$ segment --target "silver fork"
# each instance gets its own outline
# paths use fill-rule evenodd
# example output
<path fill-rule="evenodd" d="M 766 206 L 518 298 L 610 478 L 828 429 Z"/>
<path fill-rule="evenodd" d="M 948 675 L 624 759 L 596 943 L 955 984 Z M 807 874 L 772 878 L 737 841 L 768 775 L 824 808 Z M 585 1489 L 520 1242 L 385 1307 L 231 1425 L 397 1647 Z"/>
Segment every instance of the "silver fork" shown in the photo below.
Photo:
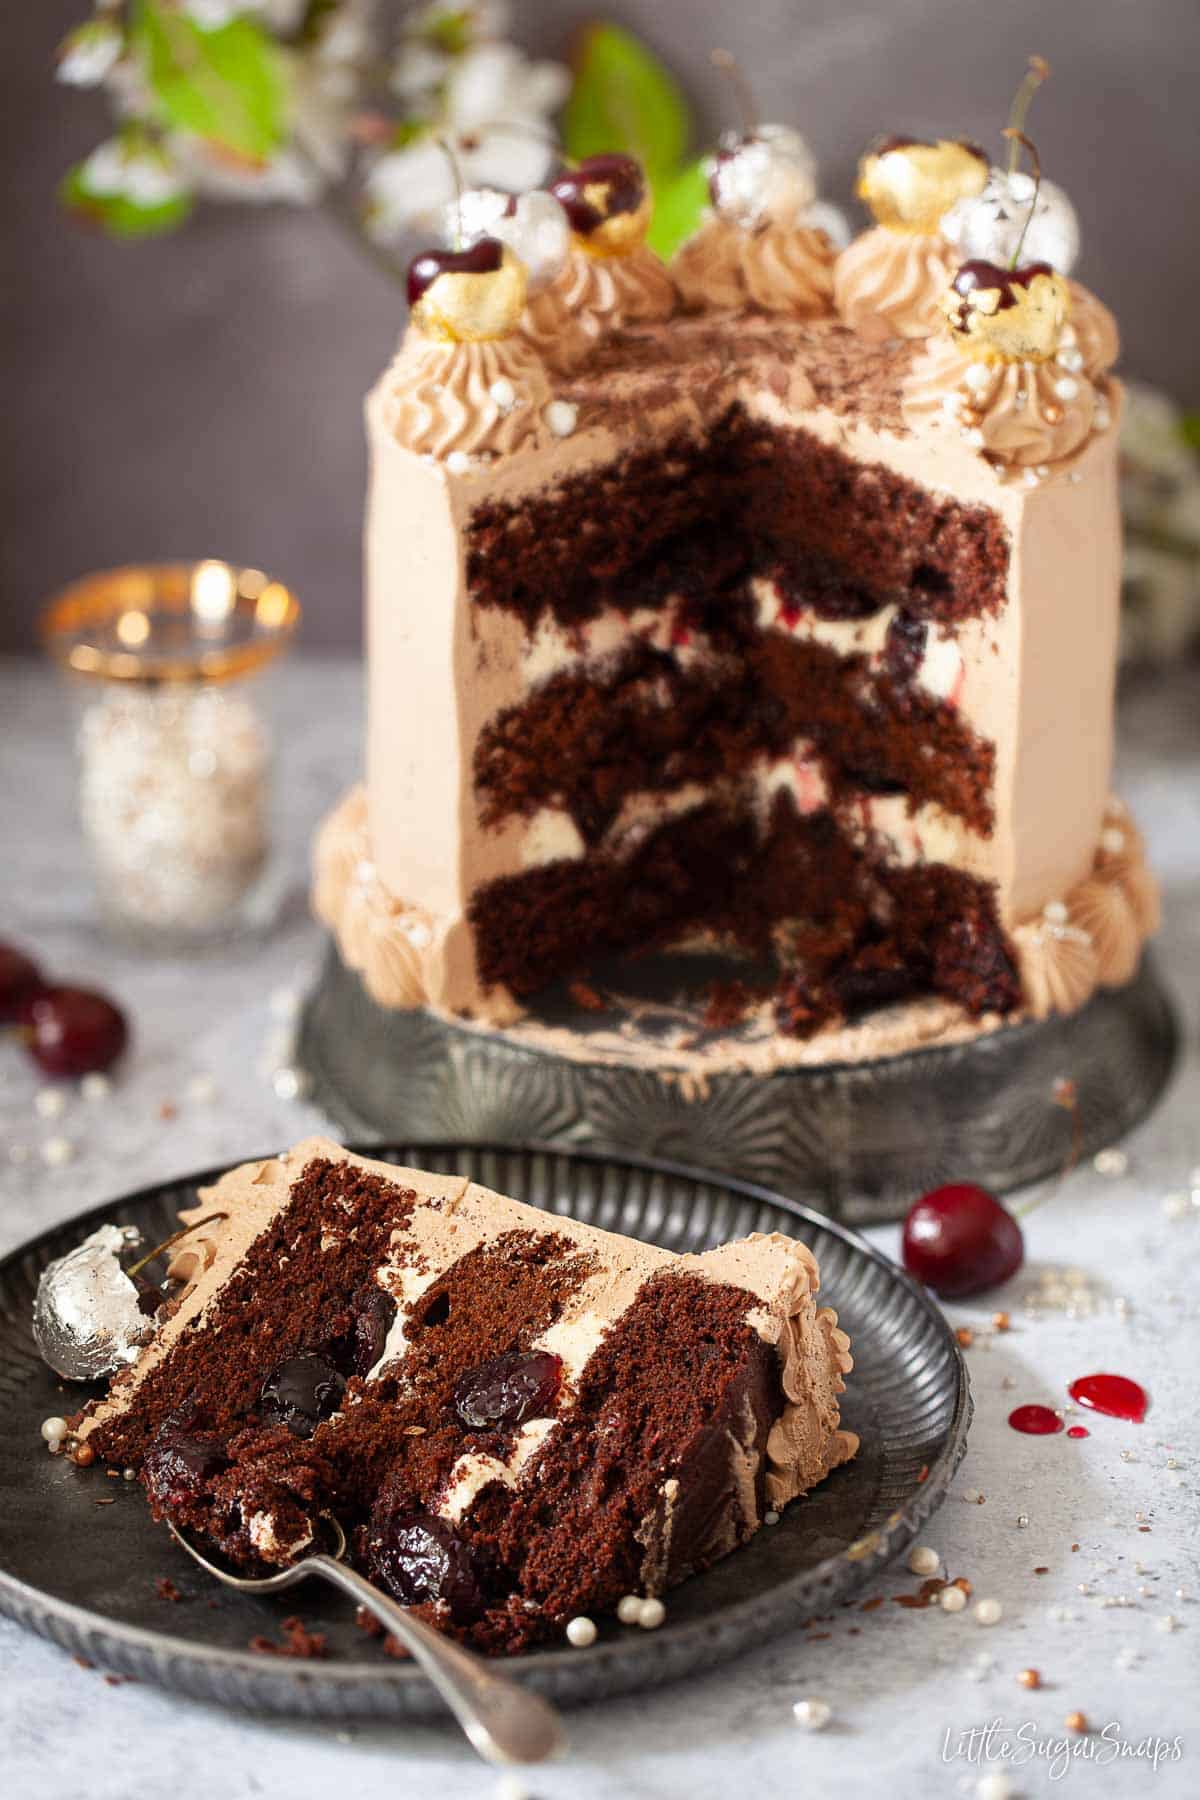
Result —
<path fill-rule="evenodd" d="M 333 1585 L 367 1609 L 406 1646 L 448 1706 L 478 1754 L 497 1765 L 540 1762 L 560 1752 L 567 1742 L 559 1715 L 547 1701 L 496 1670 L 486 1662 L 413 1615 L 342 1560 L 347 1543 L 341 1528 L 333 1518 L 326 1519 L 335 1541 L 332 1554 L 316 1551 L 264 1578 L 235 1577 L 203 1555 L 168 1519 L 168 1528 L 184 1550 L 223 1585 L 246 1593 L 278 1593 L 313 1575 Z"/>

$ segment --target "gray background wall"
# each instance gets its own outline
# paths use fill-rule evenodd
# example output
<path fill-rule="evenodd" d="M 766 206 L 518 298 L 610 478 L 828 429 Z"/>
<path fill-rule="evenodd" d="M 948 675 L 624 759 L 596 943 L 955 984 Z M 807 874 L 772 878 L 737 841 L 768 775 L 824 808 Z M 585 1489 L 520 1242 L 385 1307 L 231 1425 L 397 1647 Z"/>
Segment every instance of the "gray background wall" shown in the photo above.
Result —
<path fill-rule="evenodd" d="M 27 647 L 40 599 L 74 574 L 126 560 L 214 555 L 255 562 L 295 584 L 306 607 L 306 643 L 349 646 L 359 642 L 359 525 L 364 474 L 359 399 L 395 342 L 403 315 L 398 293 L 315 214 L 212 209 L 176 239 L 122 247 L 82 233 L 58 214 L 52 195 L 61 171 L 105 134 L 103 102 L 58 88 L 50 79 L 54 44 L 85 12 L 85 0 L 40 0 L 7 7 L 0 67 L 0 224 L 4 253 L 0 287 L 0 506 L 0 649 Z M 764 116 L 799 123 L 820 155 L 829 196 L 846 200 L 860 147 L 880 130 L 963 130 L 992 141 L 1029 51 L 1048 57 L 1055 77 L 1036 102 L 1035 131 L 1046 169 L 1070 191 L 1084 220 L 1081 275 L 1115 307 L 1123 324 L 1126 370 L 1163 384 L 1191 405 L 1200 400 L 1197 215 L 1200 8 L 1194 0 L 708 0 L 623 0 L 607 7 L 516 0 L 517 36 L 545 54 L 561 54 L 578 22 L 598 12 L 639 29 L 681 74 L 696 104 L 702 138 L 726 115 L 706 54 L 713 43 L 729 44 L 753 75 Z"/>

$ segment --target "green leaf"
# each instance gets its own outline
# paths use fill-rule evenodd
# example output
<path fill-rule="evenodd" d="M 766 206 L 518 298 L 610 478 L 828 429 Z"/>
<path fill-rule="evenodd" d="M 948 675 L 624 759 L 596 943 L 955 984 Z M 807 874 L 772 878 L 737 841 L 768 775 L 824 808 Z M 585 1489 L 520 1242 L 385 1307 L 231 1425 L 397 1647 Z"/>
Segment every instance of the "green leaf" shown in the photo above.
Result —
<path fill-rule="evenodd" d="M 654 186 L 655 207 L 648 237 L 649 244 L 664 261 L 668 261 L 684 240 L 697 229 L 704 211 L 710 202 L 707 177 L 701 159 L 697 159 Z"/>
<path fill-rule="evenodd" d="M 239 16 L 217 31 L 202 31 L 185 15 L 149 0 L 138 0 L 134 26 L 134 42 L 141 54 L 147 79 L 167 123 L 258 163 L 280 148 L 287 131 L 288 96 L 283 59 L 273 39 L 250 16 Z"/>
<path fill-rule="evenodd" d="M 650 51 L 631 34 L 614 25 L 596 22 L 584 28 L 574 60 L 577 74 L 564 113 L 563 142 L 568 155 L 576 159 L 612 150 L 623 150 L 639 158 L 653 184 L 675 174 L 687 147 L 690 129 L 689 108 L 677 83 Z"/>
<path fill-rule="evenodd" d="M 85 186 L 83 180 L 83 164 L 70 169 L 59 185 L 59 201 L 75 215 L 97 225 L 111 236 L 127 240 L 162 234 L 175 229 L 185 221 L 191 209 L 190 195 L 182 194 L 158 206 L 143 209 L 122 195 L 96 195 Z"/>
<path fill-rule="evenodd" d="M 1180 422 L 1181 433 L 1185 441 L 1194 449 L 1200 451 L 1200 412 L 1188 412 L 1183 415 Z"/>

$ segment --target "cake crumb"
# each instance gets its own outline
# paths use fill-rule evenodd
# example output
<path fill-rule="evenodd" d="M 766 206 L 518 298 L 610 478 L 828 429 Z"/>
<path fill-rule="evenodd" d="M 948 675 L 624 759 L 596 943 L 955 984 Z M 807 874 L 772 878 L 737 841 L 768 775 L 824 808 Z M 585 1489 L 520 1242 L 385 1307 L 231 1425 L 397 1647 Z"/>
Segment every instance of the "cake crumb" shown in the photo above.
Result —
<path fill-rule="evenodd" d="M 264 1635 L 258 1635 L 249 1640 L 249 1649 L 260 1654 L 281 1656 L 306 1660 L 323 1658 L 328 1655 L 326 1634 L 309 1631 L 299 1616 L 292 1616 L 283 1620 L 281 1627 L 283 1642 L 278 1644 Z"/>
<path fill-rule="evenodd" d="M 157 1579 L 155 1585 L 156 1595 L 162 1600 L 173 1603 L 179 1603 L 183 1597 L 180 1591 L 170 1577 L 162 1576 Z"/>

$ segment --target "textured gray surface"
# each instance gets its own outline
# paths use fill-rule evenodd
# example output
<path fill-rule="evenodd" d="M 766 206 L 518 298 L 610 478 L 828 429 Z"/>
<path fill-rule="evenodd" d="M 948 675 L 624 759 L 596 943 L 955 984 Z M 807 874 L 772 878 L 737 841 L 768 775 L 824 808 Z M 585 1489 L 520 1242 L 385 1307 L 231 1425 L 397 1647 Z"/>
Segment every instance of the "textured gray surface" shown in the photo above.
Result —
<path fill-rule="evenodd" d="M 298 587 L 307 609 L 309 643 L 351 646 L 359 641 L 359 536 L 364 470 L 359 398 L 389 354 L 402 322 L 399 295 L 321 221 L 304 213 L 214 210 L 174 240 L 121 247 L 69 226 L 56 211 L 52 194 L 63 170 L 106 132 L 101 99 L 57 89 L 49 78 L 56 41 L 86 10 L 84 0 L 41 0 L 8 10 L 0 78 L 0 228 L 7 279 L 0 285 L 0 336 L 6 428 L 0 453 L 0 649 L 25 645 L 40 596 L 88 568 L 150 558 L 219 555 L 261 564 Z M 1033 116 L 1045 167 L 1072 193 L 1084 221 L 1080 272 L 1118 312 L 1126 342 L 1125 367 L 1195 404 L 1200 400 L 1200 339 L 1193 328 L 1197 282 L 1195 81 L 1200 62 L 1200 11 L 1192 0 L 972 0 L 765 0 L 738 8 L 723 0 L 626 0 L 614 6 L 517 0 L 517 33 L 542 53 L 563 53 L 575 24 L 598 12 L 633 25 L 682 75 L 698 106 L 701 139 L 729 114 L 706 55 L 713 44 L 729 43 L 755 79 L 764 116 L 797 122 L 814 143 L 830 196 L 846 200 L 861 147 L 879 131 L 965 130 L 992 142 L 1029 51 L 1044 53 L 1056 71 Z"/>
<path fill-rule="evenodd" d="M 570 1761 L 526 1783 L 537 1800 L 596 1800 L 605 1795 L 723 1800 L 732 1792 L 874 1794 L 885 1784 L 898 1800 L 973 1792 L 979 1769 L 943 1759 L 944 1740 L 994 1719 L 1059 1738 L 1065 1714 L 1080 1709 L 1099 1727 L 1116 1720 L 1126 1741 L 1183 1735 L 1183 1760 L 1152 1772 L 1145 1762 L 1111 1760 L 1100 1743 L 1061 1788 L 1043 1759 L 1011 1771 L 1016 1792 L 1169 1797 L 1195 1794 L 1200 1754 L 1200 1602 L 1174 1597 L 1181 1584 L 1199 1595 L 1195 1372 L 1200 1363 L 1200 1211 L 1173 1222 L 1161 1205 L 1200 1161 L 1200 986 L 1200 680 L 1194 672 L 1127 698 L 1120 789 L 1139 813 L 1167 892 L 1162 961 L 1185 1016 L 1185 1063 L 1160 1111 L 1128 1141 L 1129 1172 L 1118 1180 L 1080 1169 L 1028 1223 L 1029 1269 L 1000 1294 L 950 1309 L 953 1322 L 985 1327 L 996 1304 L 1011 1309 L 1012 1332 L 978 1339 L 969 1353 L 977 1410 L 968 1457 L 928 1536 L 950 1570 L 1005 1605 L 999 1625 L 895 1606 L 889 1597 L 919 1585 L 903 1572 L 876 1583 L 881 1607 L 777 1638 L 720 1672 L 573 1716 Z M 308 830 L 357 769 L 361 670 L 349 663 L 295 664 L 280 689 L 288 771 L 282 850 L 298 901 L 272 940 L 199 965 L 140 962 L 103 944 L 90 928 L 71 813 L 67 728 L 50 680 L 31 664 L 0 664 L 3 778 L 0 782 L 0 911 L 4 933 L 33 944 L 56 969 L 109 984 L 133 1010 L 138 1043 L 107 1103 L 71 1099 L 59 1120 L 35 1115 L 35 1083 L 15 1047 L 0 1047 L 0 1136 L 34 1152 L 29 1163 L 0 1165 L 0 1243 L 6 1248 L 41 1227 L 137 1185 L 288 1142 L 322 1123 L 310 1109 L 277 1099 L 257 1066 L 274 1026 L 269 997 L 311 977 L 321 944 L 299 905 Z M 0 1623 L 0 1739 L 13 1792 L 119 1800 L 169 1785 L 176 1800 L 303 1794 L 306 1800 L 389 1800 L 397 1793 L 500 1797 L 497 1785 L 444 1730 L 252 1723 L 137 1686 L 110 1687 L 56 1649 Z M 1061 1404 L 1068 1380 L 1103 1367 L 1143 1379 L 1154 1406 L 1142 1428 L 1096 1419 L 1087 1441 L 1018 1438 L 1005 1425 L 1008 1410 L 1025 1399 Z M 1082 1268 L 1101 1302 L 1091 1318 L 1027 1317 L 1021 1299 L 1050 1265 Z M 821 1695 L 835 1707 L 836 1721 L 821 1737 L 799 1734 L 789 1709 L 799 1696 Z M 58 1134 L 78 1144 L 78 1159 L 61 1170 L 43 1167 L 37 1147 Z M 220 1097 L 208 1105 L 188 1097 L 191 1079 L 211 1074 Z M 1039 1667 L 1046 1685 L 1031 1695 L 1016 1685 L 1017 1670 Z M 894 1228 L 870 1233 L 893 1250 Z"/>

